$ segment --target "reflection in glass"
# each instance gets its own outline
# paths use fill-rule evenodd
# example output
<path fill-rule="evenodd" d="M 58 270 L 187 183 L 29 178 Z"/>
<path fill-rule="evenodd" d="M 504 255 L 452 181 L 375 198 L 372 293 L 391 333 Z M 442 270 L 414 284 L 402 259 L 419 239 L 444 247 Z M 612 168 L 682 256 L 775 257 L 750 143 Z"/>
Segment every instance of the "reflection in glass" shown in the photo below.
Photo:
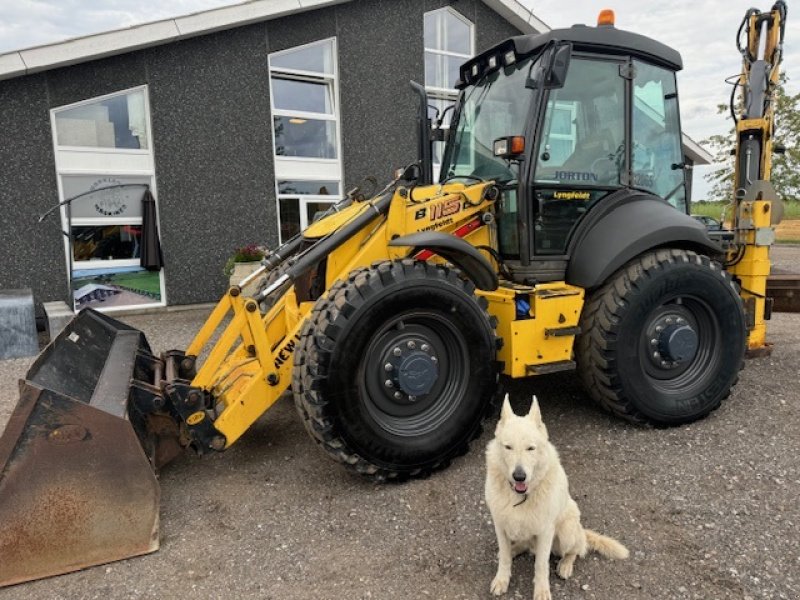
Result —
<path fill-rule="evenodd" d="M 58 111 L 55 115 L 57 145 L 62 146 L 70 146 L 127 149 L 148 149 L 148 143 L 146 129 L 146 119 L 144 89 L 138 91 L 115 96 L 96 102 Z"/>
<path fill-rule="evenodd" d="M 279 194 L 325 195 L 339 196 L 339 183 L 334 181 L 310 181 L 288 180 L 278 182 L 278 188 Z"/>
<path fill-rule="evenodd" d="M 279 109 L 326 114 L 333 114 L 332 91 L 330 82 L 323 82 L 305 81 L 281 78 L 273 76 L 271 81 L 274 107 Z"/>
<path fill-rule="evenodd" d="M 327 74 L 333 74 L 333 40 L 328 40 L 324 42 L 315 44 L 302 48 L 274 54 L 270 56 L 270 67 L 277 68 L 297 70 Z"/>
<path fill-rule="evenodd" d="M 685 211 L 685 175 L 683 169 L 674 167 L 683 163 L 683 156 L 675 78 L 675 72 L 634 60 L 635 68 L 633 114 L 633 182 L 636 187 L 645 189 L 665 198 L 680 210 Z"/>
<path fill-rule="evenodd" d="M 316 201 L 306 201 L 307 223 L 311 224 L 312 223 L 319 218 L 329 209 L 332 202 Z"/>
<path fill-rule="evenodd" d="M 337 158 L 336 139 L 336 121 L 310 119 L 295 117 L 274 116 L 275 148 L 277 156 L 282 156 L 333 159 Z"/>
<path fill-rule="evenodd" d="M 280 236 L 282 242 L 289 239 L 301 232 L 299 200 L 295 198 L 279 198 Z"/>
<path fill-rule="evenodd" d="M 494 155 L 493 141 L 501 137 L 521 134 L 520 125 L 526 122 L 534 91 L 524 85 L 530 66 L 529 58 L 511 67 L 495 71 L 467 90 L 458 121 L 451 132 L 452 145 L 447 164 L 443 165 L 442 178 L 464 176 L 507 182 L 516 179 L 517 167 Z"/>
<path fill-rule="evenodd" d="M 75 261 L 116 260 L 134 259 L 140 257 L 141 237 L 141 225 L 104 225 L 100 226 L 72 226 L 73 246 L 73 257 Z"/>
<path fill-rule="evenodd" d="M 78 310 L 89 307 L 102 309 L 107 308 L 153 304 L 161 302 L 161 281 L 159 272 L 148 271 L 140 267 L 124 267 L 74 270 L 73 275 L 72 286 L 74 298 L 74 309 Z"/>
<path fill-rule="evenodd" d="M 537 157 L 536 180 L 551 184 L 616 186 L 620 184 L 620 176 L 625 167 L 624 160 L 624 79 L 620 76 L 618 63 L 575 58 L 571 61 L 565 86 L 550 92 L 544 122 L 544 137 Z"/>

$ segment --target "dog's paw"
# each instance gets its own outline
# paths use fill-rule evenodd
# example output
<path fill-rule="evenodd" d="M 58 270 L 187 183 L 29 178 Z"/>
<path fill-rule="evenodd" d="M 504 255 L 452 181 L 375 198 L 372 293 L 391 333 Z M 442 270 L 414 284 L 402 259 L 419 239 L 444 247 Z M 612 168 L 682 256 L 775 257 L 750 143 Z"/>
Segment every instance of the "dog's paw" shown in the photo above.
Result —
<path fill-rule="evenodd" d="M 573 573 L 574 561 L 575 563 L 574 556 L 566 557 L 561 559 L 558 564 L 557 571 L 558 575 L 563 579 L 567 579 L 571 577 Z"/>
<path fill-rule="evenodd" d="M 491 584 L 490 589 L 491 593 L 497 596 L 505 594 L 507 592 L 510 580 L 510 577 L 507 575 L 501 575 L 499 572 L 494 578 Z"/>
<path fill-rule="evenodd" d="M 533 595 L 533 600 L 552 600 L 551 592 L 549 586 L 541 588 L 535 587 Z"/>

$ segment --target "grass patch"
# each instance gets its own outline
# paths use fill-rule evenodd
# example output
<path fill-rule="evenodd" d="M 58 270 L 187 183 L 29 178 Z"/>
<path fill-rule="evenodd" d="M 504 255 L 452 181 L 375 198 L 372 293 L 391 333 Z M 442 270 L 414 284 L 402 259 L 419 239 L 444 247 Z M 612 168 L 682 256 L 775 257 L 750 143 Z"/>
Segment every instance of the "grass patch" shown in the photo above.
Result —
<path fill-rule="evenodd" d="M 776 242 L 787 244 L 800 244 L 800 202 L 796 201 L 784 203 L 784 216 L 783 220 L 776 228 Z M 714 202 L 700 201 L 691 203 L 691 214 L 708 216 L 721 221 L 722 213 L 727 203 L 723 202 Z M 730 219 L 730 211 L 725 215 Z"/>
<path fill-rule="evenodd" d="M 780 243 L 787 243 L 796 244 L 800 243 L 800 219 L 784 219 L 776 228 L 776 241 Z"/>
<path fill-rule="evenodd" d="M 697 201 L 691 203 L 691 214 L 708 216 L 713 218 L 719 220 L 728 203 L 723 202 Z M 800 202 L 796 201 L 784 202 L 784 219 L 800 219 Z M 730 210 L 728 210 L 727 216 L 730 216 Z"/>

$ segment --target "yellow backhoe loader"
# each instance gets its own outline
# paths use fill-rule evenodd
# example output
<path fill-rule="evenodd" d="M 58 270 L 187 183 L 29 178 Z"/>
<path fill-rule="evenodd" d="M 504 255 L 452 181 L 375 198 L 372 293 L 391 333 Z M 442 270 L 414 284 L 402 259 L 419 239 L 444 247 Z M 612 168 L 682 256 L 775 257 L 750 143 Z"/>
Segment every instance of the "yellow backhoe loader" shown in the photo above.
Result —
<path fill-rule="evenodd" d="M 714 239 L 689 215 L 675 74 L 683 66 L 678 52 L 652 39 L 613 27 L 613 15 L 604 13 L 597 27 L 580 26 L 508 39 L 460 67 L 459 97 L 448 133 L 431 126 L 423 89 L 419 121 L 419 160 L 372 198 L 352 193 L 304 231 L 265 258 L 262 270 L 228 290 L 188 348 L 154 355 L 141 332 L 98 312 L 83 310 L 36 360 L 21 385 L 21 397 L 0 441 L 0 585 L 8 585 L 157 550 L 159 489 L 154 472 L 188 446 L 201 454 L 227 450 L 289 389 L 307 430 L 325 453 L 352 471 L 380 480 L 425 476 L 466 451 L 491 406 L 500 373 L 515 378 L 575 369 L 594 400 L 626 420 L 663 426 L 692 422 L 717 408 L 736 382 L 746 352 L 768 349 L 764 323 L 771 309 L 765 291 L 777 204 L 769 179 L 773 124 L 773 92 L 778 81 L 786 7 L 780 0 L 770 12 L 747 12 L 741 79 L 745 111 L 739 118 L 733 229 Z M 433 184 L 430 145 L 445 141 L 441 173 Z M 261 279 L 257 295 L 246 296 L 240 290 Z"/>

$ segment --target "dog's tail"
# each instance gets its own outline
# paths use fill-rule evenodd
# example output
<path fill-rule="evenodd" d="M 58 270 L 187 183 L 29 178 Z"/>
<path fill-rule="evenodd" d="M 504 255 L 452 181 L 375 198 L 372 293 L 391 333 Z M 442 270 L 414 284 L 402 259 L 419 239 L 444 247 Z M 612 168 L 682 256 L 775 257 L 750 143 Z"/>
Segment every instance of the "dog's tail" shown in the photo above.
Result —
<path fill-rule="evenodd" d="M 608 558 L 621 560 L 629 558 L 629 552 L 627 548 L 619 542 L 607 536 L 602 535 L 590 529 L 584 529 L 589 549 L 593 550 Z"/>

